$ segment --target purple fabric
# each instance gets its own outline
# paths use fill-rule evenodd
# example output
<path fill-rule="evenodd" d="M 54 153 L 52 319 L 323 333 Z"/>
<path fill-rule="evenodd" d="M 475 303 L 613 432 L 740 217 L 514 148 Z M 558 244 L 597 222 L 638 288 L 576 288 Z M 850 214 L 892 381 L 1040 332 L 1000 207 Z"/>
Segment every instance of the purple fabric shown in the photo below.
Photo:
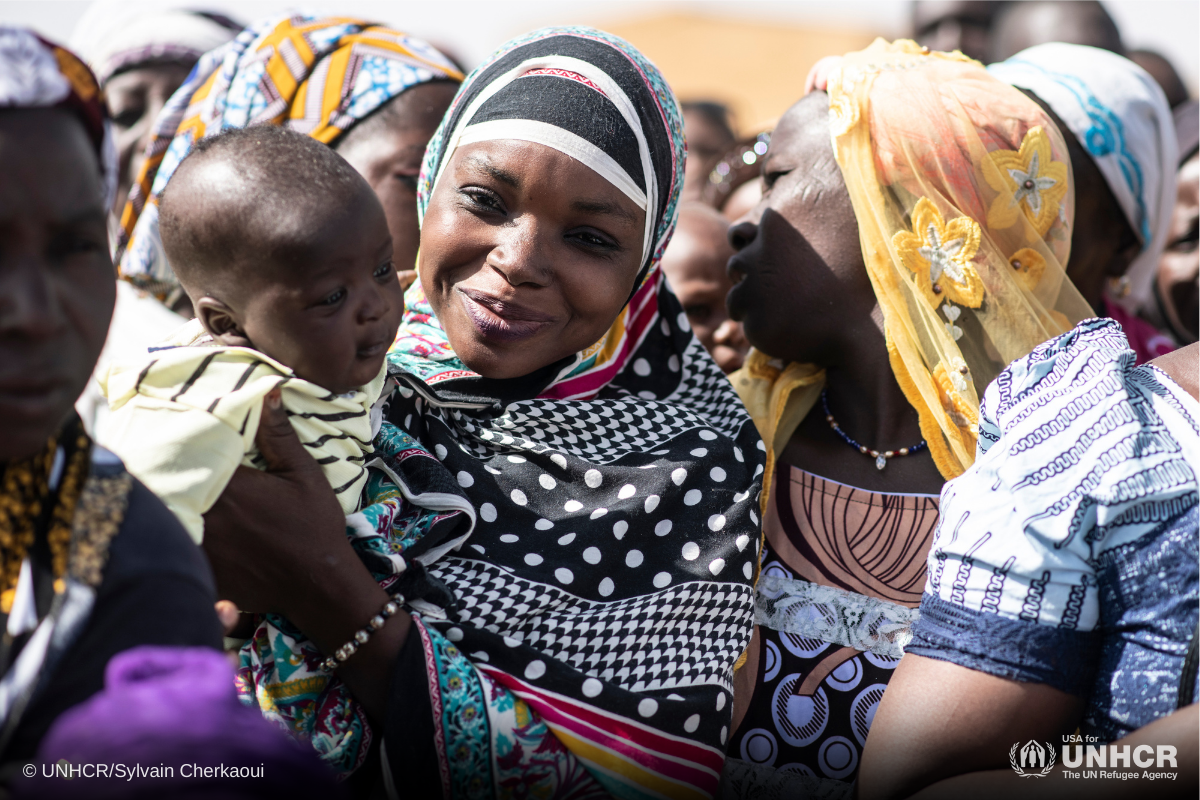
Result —
<path fill-rule="evenodd" d="M 1104 315 L 1116 321 L 1122 328 L 1130 347 L 1136 355 L 1136 363 L 1140 365 L 1177 349 L 1174 341 L 1150 323 L 1130 313 L 1118 304 L 1104 299 L 1102 309 Z"/>
<path fill-rule="evenodd" d="M 242 706 L 235 695 L 233 667 L 222 653 L 208 649 L 143 646 L 113 656 L 106 669 L 105 690 L 60 716 L 43 740 L 35 766 L 35 777 L 15 782 L 16 797 L 60 798 L 199 797 L 342 797 L 340 789 L 331 773 L 320 763 L 310 749 L 300 747 L 260 716 L 259 711 Z M 69 765 L 109 765 L 110 773 L 123 764 L 127 771 L 111 777 L 46 777 L 62 759 Z M 172 768 L 172 775 L 128 777 L 139 764 L 143 770 Z M 204 768 L 217 768 L 206 777 Z M 243 774 L 229 773 L 240 768 Z"/>

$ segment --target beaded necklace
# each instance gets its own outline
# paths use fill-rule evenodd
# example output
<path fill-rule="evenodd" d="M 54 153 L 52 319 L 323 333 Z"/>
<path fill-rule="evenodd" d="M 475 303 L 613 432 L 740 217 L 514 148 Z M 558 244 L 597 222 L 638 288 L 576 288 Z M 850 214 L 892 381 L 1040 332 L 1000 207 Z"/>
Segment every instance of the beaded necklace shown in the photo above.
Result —
<path fill-rule="evenodd" d="M 866 447 L 855 440 L 842 430 L 831 413 L 827 401 L 827 392 L 823 389 L 821 393 L 821 402 L 826 416 L 826 420 L 834 431 L 847 443 L 863 454 L 875 457 L 875 464 L 878 470 L 884 470 L 890 458 L 897 456 L 905 456 L 918 452 L 927 446 L 927 442 L 923 440 L 916 445 L 895 450 L 880 451 Z"/>

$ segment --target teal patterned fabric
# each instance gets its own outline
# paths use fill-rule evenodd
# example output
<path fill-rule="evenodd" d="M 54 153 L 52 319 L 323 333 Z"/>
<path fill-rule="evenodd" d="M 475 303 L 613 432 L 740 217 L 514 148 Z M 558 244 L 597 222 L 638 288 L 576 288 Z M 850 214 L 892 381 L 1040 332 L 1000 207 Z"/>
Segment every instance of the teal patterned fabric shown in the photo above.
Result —
<path fill-rule="evenodd" d="M 386 421 L 373 442 L 377 458 L 372 462 L 361 511 L 347 518 L 347 534 L 357 554 L 384 588 L 412 599 L 424 596 L 444 603 L 446 598 L 431 595 L 422 562 L 467 534 L 470 517 L 439 496 L 455 493 L 448 476 L 441 486 L 428 479 L 443 472 L 433 466 L 434 457 L 410 436 Z M 364 763 L 374 737 L 367 717 L 341 680 L 320 666 L 327 655 L 283 617 L 269 613 L 261 618 L 253 636 L 239 649 L 238 694 L 244 705 L 257 706 L 265 716 L 298 739 L 310 742 L 325 763 L 345 777 Z M 468 509 L 465 499 L 457 498 Z"/>
<path fill-rule="evenodd" d="M 419 616 L 415 618 L 429 660 L 431 685 L 436 685 L 441 704 L 438 736 L 445 736 L 440 748 L 445 755 L 443 782 L 450 786 L 450 797 L 474 800 L 494 796 L 502 800 L 547 797 L 587 800 L 611 797 L 527 705 L 472 665 L 469 659 L 437 629 L 425 626 Z"/>
<path fill-rule="evenodd" d="M 442 699 L 441 724 L 446 740 L 446 751 L 453 796 L 475 799 L 488 796 L 491 792 L 491 756 L 489 747 L 488 718 L 484 690 L 480 676 L 459 650 L 436 630 L 427 629 L 431 655 L 438 668 L 434 676 Z"/>

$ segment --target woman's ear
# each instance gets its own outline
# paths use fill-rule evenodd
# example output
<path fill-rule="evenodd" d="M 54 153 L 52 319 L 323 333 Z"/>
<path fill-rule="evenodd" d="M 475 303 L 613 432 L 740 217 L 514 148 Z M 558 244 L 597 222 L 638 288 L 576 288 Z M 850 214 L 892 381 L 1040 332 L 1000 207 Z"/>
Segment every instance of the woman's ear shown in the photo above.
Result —
<path fill-rule="evenodd" d="M 208 296 L 199 299 L 195 305 L 196 316 L 208 333 L 225 346 L 244 347 L 253 347 L 234 311 L 218 299 Z"/>

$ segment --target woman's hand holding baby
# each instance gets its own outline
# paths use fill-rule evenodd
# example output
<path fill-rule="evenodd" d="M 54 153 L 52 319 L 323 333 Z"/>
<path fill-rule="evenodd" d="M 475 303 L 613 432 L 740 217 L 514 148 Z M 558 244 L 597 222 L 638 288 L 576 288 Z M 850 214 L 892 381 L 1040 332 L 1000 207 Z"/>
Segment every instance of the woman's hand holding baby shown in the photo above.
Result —
<path fill-rule="evenodd" d="M 290 615 L 291 607 L 304 602 L 302 596 L 312 590 L 304 584 L 315 583 L 318 574 L 326 578 L 323 566 L 332 567 L 342 558 L 358 563 L 344 535 L 344 515 L 330 486 L 316 462 L 305 450 L 291 427 L 277 390 L 266 396 L 256 442 L 267 465 L 265 472 L 241 466 L 219 499 L 205 516 L 205 535 L 203 546 L 214 569 L 219 596 L 237 604 L 244 611 L 273 612 Z"/>
<path fill-rule="evenodd" d="M 244 610 L 279 613 L 293 622 L 326 653 L 333 653 L 390 599 L 356 555 L 345 535 L 345 517 L 326 477 L 295 434 L 276 390 L 265 398 L 256 443 L 267 465 L 263 471 L 240 466 L 223 493 L 205 517 L 204 549 L 213 568 L 219 595 Z M 412 619 L 403 611 L 338 670 L 372 717 L 382 714 L 391 663 L 403 643 Z"/>

